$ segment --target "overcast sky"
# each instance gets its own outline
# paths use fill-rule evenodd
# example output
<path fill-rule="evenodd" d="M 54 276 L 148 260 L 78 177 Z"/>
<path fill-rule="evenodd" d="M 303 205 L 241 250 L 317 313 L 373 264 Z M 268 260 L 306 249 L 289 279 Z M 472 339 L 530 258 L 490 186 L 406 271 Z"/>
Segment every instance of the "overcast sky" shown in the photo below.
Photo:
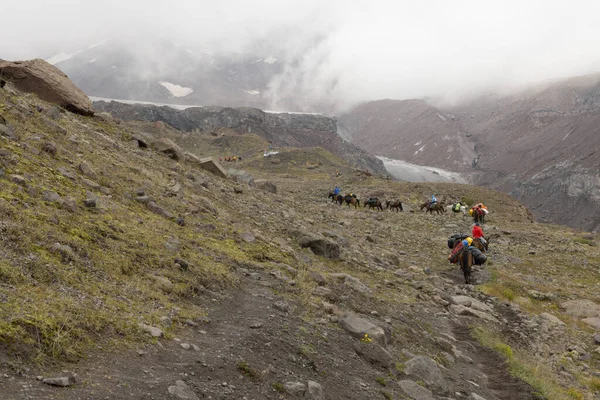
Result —
<path fill-rule="evenodd" d="M 169 1 L 135 0 L 76 1 L 72 0 L 0 0 L 2 17 L 0 25 L 0 58 L 17 59 L 49 56 L 61 50 L 71 50 L 117 36 L 147 41 L 155 37 L 172 38 L 191 47 L 206 46 L 238 51 L 258 39 L 266 37 L 279 46 L 280 58 L 298 60 L 271 84 L 272 95 L 295 93 L 299 96 L 328 96 L 350 103 L 365 99 L 463 95 L 484 89 L 509 87 L 550 78 L 600 72 L 600 1 L 508 0 L 499 1 L 469 0 L 391 0 L 255 0 L 173 0 Z"/>

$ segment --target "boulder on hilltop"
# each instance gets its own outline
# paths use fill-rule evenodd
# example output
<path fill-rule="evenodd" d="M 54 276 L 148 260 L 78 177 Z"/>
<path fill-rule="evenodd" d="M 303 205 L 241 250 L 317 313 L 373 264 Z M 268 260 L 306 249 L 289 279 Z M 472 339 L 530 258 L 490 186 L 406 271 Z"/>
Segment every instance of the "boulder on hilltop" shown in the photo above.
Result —
<path fill-rule="evenodd" d="M 52 65 L 41 59 L 34 59 L 34 60 L 10 62 L 8 61 L 0 61 L 0 75 L 5 80 L 9 81 L 18 89 L 24 92 L 33 93 L 37 95 L 40 99 L 57 104 L 72 112 L 88 116 L 94 115 L 94 109 L 90 100 L 62 71 Z"/>

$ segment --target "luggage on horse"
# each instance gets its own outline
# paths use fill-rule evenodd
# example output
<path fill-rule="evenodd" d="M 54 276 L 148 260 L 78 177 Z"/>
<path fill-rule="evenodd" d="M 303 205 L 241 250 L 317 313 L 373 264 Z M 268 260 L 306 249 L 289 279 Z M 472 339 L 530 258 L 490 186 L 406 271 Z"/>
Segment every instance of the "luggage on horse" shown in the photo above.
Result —
<path fill-rule="evenodd" d="M 479 265 L 483 265 L 487 260 L 487 256 L 480 251 L 480 250 L 475 247 L 471 246 L 468 247 L 469 252 L 473 255 L 474 263 L 474 264 Z"/>
<path fill-rule="evenodd" d="M 453 210 L 455 212 L 460 212 L 460 207 L 463 205 L 459 202 L 454 205 Z"/>
<path fill-rule="evenodd" d="M 469 246 L 472 242 L 472 238 L 468 238 L 464 240 L 459 242 L 453 249 L 451 253 L 448 257 L 449 261 L 454 264 L 458 262 L 458 258 L 461 251 L 465 246 Z"/>
<path fill-rule="evenodd" d="M 447 244 L 450 249 L 453 249 L 455 245 L 457 240 L 461 240 L 461 241 L 467 238 L 470 235 L 464 234 L 454 234 L 456 235 L 452 235 L 448 240 Z"/>

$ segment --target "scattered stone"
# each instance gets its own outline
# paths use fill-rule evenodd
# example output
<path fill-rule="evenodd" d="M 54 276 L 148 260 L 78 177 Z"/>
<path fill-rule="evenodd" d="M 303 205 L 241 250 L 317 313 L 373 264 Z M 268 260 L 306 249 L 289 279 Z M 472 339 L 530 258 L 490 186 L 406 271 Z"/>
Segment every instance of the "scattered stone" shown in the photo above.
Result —
<path fill-rule="evenodd" d="M 234 169 L 229 169 L 228 171 L 228 175 L 235 181 L 239 183 L 244 183 L 248 185 L 249 186 L 254 187 L 255 183 L 254 179 L 251 174 L 250 175 L 247 171 Z"/>
<path fill-rule="evenodd" d="M 548 322 L 558 325 L 564 326 L 565 324 L 564 322 L 557 317 L 549 313 L 544 313 L 546 312 L 542 313 L 539 316 Z"/>
<path fill-rule="evenodd" d="M 331 297 L 333 294 L 332 290 L 328 288 L 323 286 L 319 286 L 312 291 L 313 295 L 319 296 L 327 298 Z"/>
<path fill-rule="evenodd" d="M 379 345 L 375 343 L 366 343 L 358 342 L 354 344 L 354 348 L 357 354 L 364 360 L 370 364 L 386 369 L 392 365 L 393 360 L 393 356 L 385 349 Z"/>
<path fill-rule="evenodd" d="M 422 356 L 418 356 L 405 363 L 405 373 L 423 381 L 429 386 L 444 389 L 446 389 L 446 382 L 436 362 L 428 357 Z"/>
<path fill-rule="evenodd" d="M 566 314 L 573 317 L 579 318 L 583 318 L 600 316 L 600 305 L 597 304 L 589 300 L 570 300 L 559 305 L 564 309 Z"/>
<path fill-rule="evenodd" d="M 372 340 L 384 346 L 387 346 L 387 338 L 384 330 L 380 327 L 372 323 L 366 319 L 360 317 L 355 314 L 350 313 L 343 315 L 339 322 L 340 326 L 354 337 L 361 339 L 367 334 Z"/>
<path fill-rule="evenodd" d="M 218 161 L 214 160 L 211 158 L 205 158 L 200 160 L 199 164 L 201 168 L 219 177 L 223 178 L 227 178 L 227 173 Z"/>
<path fill-rule="evenodd" d="M 86 178 L 82 178 L 81 181 L 81 183 L 93 189 L 100 189 L 101 187 L 101 185 L 93 181 Z"/>
<path fill-rule="evenodd" d="M 84 115 L 90 116 L 94 114 L 94 110 L 90 99 L 78 88 L 69 79 L 64 73 L 54 66 L 41 59 L 33 59 L 35 60 L 11 62 L 5 61 L 0 61 L 0 75 L 6 80 L 10 82 L 18 89 L 25 92 L 34 93 L 41 99 L 61 106 L 70 111 Z"/>
<path fill-rule="evenodd" d="M 181 343 L 180 346 L 185 350 L 190 350 L 191 346 L 190 344 L 186 343 Z"/>
<path fill-rule="evenodd" d="M 311 400 L 324 400 L 324 396 L 322 387 L 319 383 L 312 381 L 308 380 L 308 386 L 306 394 L 305 392 L 305 397 Z"/>
<path fill-rule="evenodd" d="M 83 161 L 78 166 L 79 171 L 84 175 L 90 178 L 94 178 L 96 177 L 96 173 L 95 172 L 87 162 Z"/>
<path fill-rule="evenodd" d="M 320 286 L 322 286 L 326 284 L 326 279 L 322 274 L 314 272 L 310 272 L 308 275 L 308 278 L 313 281 L 317 283 Z"/>
<path fill-rule="evenodd" d="M 434 398 L 431 391 L 423 387 L 415 382 L 411 380 L 403 380 L 398 382 L 400 387 L 405 394 L 414 400 L 434 400 Z"/>
<path fill-rule="evenodd" d="M 252 329 L 258 329 L 262 328 L 264 324 L 260 322 L 256 322 L 250 325 L 251 330 Z"/>
<path fill-rule="evenodd" d="M 302 248 L 310 248 L 313 253 L 317 255 L 321 255 L 325 257 L 330 259 L 337 260 L 340 258 L 340 249 L 339 244 L 329 239 L 315 237 L 311 235 L 305 234 L 300 234 L 302 235 L 298 238 L 298 242 Z"/>
<path fill-rule="evenodd" d="M 185 219 L 183 217 L 179 217 L 176 219 L 176 223 L 180 226 L 185 226 Z"/>
<path fill-rule="evenodd" d="M 246 233 L 242 233 L 239 235 L 242 240 L 248 243 L 253 243 L 256 241 L 256 237 L 250 232 L 244 232 Z"/>
<path fill-rule="evenodd" d="M 144 195 L 140 196 L 137 196 L 135 200 L 143 204 L 147 204 L 153 200 L 148 196 Z"/>
<path fill-rule="evenodd" d="M 488 313 L 460 305 L 450 305 L 449 309 L 453 313 L 457 315 L 461 315 L 474 316 L 491 322 L 500 323 L 497 319 Z"/>
<path fill-rule="evenodd" d="M 135 133 L 137 134 L 132 135 L 132 140 L 133 140 L 137 142 L 137 146 L 141 148 L 148 148 L 154 139 L 153 135 L 148 133 Z"/>
<path fill-rule="evenodd" d="M 492 312 L 493 310 L 488 306 L 480 301 L 475 299 L 468 296 L 451 296 L 451 300 L 452 304 L 460 305 L 473 308 L 473 309 L 485 312 Z"/>
<path fill-rule="evenodd" d="M 346 285 L 359 292 L 365 294 L 369 294 L 371 291 L 367 286 L 362 283 L 359 279 L 348 274 L 342 273 L 335 273 L 330 275 L 331 278 L 342 281 Z"/>
<path fill-rule="evenodd" d="M 16 135 L 11 127 L 3 124 L 0 124 L 0 136 L 2 136 L 12 140 L 17 140 L 17 135 Z"/>
<path fill-rule="evenodd" d="M 42 197 L 44 201 L 50 202 L 51 203 L 62 204 L 63 200 L 62 197 L 55 192 L 53 191 L 45 190 Z"/>
<path fill-rule="evenodd" d="M 165 138 L 160 139 L 156 140 L 152 143 L 153 148 L 158 151 L 167 155 L 173 159 L 182 162 L 185 160 L 185 155 L 183 151 L 179 146 L 169 139 Z"/>
<path fill-rule="evenodd" d="M 600 334 L 595 334 L 594 337 L 595 344 L 596 344 L 600 345 Z"/>
<path fill-rule="evenodd" d="M 600 317 L 592 317 L 590 318 L 586 318 L 581 321 L 585 323 L 588 325 L 597 330 L 600 330 Z"/>
<path fill-rule="evenodd" d="M 161 337 L 164 335 L 163 334 L 162 330 L 156 327 L 150 326 L 143 323 L 139 323 L 138 326 L 139 328 L 148 333 L 152 336 L 155 337 Z"/>
<path fill-rule="evenodd" d="M 165 217 L 170 219 L 174 218 L 173 214 L 159 206 L 154 202 L 152 201 L 147 204 L 148 209 L 153 212 L 157 214 Z"/>
<path fill-rule="evenodd" d="M 471 393 L 468 398 L 468 400 L 486 400 L 486 399 L 479 395 L 475 393 Z"/>
<path fill-rule="evenodd" d="M 283 301 L 277 301 L 273 306 L 274 308 L 283 312 L 288 313 L 291 309 L 290 305 L 287 303 Z"/>
<path fill-rule="evenodd" d="M 42 147 L 42 151 L 48 154 L 53 157 L 55 157 L 58 151 L 57 147 L 54 143 L 50 142 L 46 142 Z"/>
<path fill-rule="evenodd" d="M 550 293 L 548 293 L 540 292 L 536 290 L 529 290 L 528 293 L 530 297 L 539 300 L 546 301 L 550 301 L 555 299 L 557 295 Z"/>
<path fill-rule="evenodd" d="M 46 118 L 42 118 L 41 121 L 50 132 L 57 133 L 64 135 L 68 133 L 66 129 L 55 122 Z"/>
<path fill-rule="evenodd" d="M 285 392 L 291 395 L 300 397 L 304 396 L 304 395 L 306 391 L 306 384 L 305 384 L 301 382 L 287 382 L 284 385 Z"/>
<path fill-rule="evenodd" d="M 258 180 L 256 180 L 255 183 L 256 187 L 262 190 L 270 193 L 275 194 L 277 193 L 277 188 L 275 184 L 269 181 L 262 179 Z"/>
<path fill-rule="evenodd" d="M 76 175 L 72 172 L 66 168 L 62 167 L 56 168 L 58 169 L 56 170 L 64 176 L 72 180 L 74 180 L 76 179 Z"/>
<path fill-rule="evenodd" d="M 76 380 L 75 376 L 71 375 L 69 376 L 63 377 L 47 378 L 43 379 L 43 383 L 54 386 L 65 387 L 71 386 L 75 384 Z"/>
<path fill-rule="evenodd" d="M 168 386 L 168 392 L 171 397 L 184 400 L 199 400 L 199 398 L 185 382 L 181 380 L 177 380 L 174 386 Z"/>
<path fill-rule="evenodd" d="M 64 197 L 62 204 L 62 208 L 67 210 L 68 211 L 73 213 L 77 212 L 78 208 L 76 199 L 72 197 L 66 197 L 65 199 Z"/>
<path fill-rule="evenodd" d="M 22 186 L 26 185 L 27 181 L 25 178 L 19 175 L 14 175 L 14 174 L 9 176 L 10 180 L 14 183 Z"/>

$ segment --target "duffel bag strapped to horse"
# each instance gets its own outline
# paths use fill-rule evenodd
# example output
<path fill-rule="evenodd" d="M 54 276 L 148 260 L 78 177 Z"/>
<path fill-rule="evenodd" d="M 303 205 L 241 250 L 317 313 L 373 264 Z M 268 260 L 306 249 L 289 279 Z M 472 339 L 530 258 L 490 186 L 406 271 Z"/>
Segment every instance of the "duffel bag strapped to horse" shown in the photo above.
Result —
<path fill-rule="evenodd" d="M 461 241 L 465 239 L 470 235 L 467 234 L 454 234 L 456 235 L 452 235 L 448 240 L 447 244 L 450 249 L 453 249 L 457 240 L 461 240 Z"/>
<path fill-rule="evenodd" d="M 473 255 L 474 263 L 477 265 L 483 265 L 487 260 L 487 256 L 480 251 L 480 250 L 475 247 L 471 246 L 468 247 L 469 252 Z"/>

